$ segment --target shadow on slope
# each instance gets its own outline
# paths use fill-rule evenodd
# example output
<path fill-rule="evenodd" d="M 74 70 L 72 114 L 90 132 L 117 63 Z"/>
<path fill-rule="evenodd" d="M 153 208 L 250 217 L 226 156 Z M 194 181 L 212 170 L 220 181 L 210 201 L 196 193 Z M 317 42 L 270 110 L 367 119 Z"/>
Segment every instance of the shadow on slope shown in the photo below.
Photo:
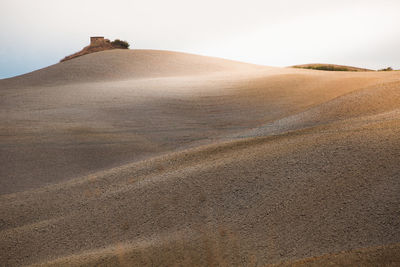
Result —
<path fill-rule="evenodd" d="M 280 135 L 212 145 L 168 155 L 113 169 L 83 178 L 30 191 L 1 196 L 0 211 L 3 216 L 0 247 L 8 257 L 0 260 L 9 264 L 45 263 L 65 257 L 76 260 L 77 266 L 88 259 L 79 255 L 92 255 L 90 262 L 114 261 L 120 254 L 125 263 L 132 265 L 148 262 L 158 262 L 158 255 L 165 255 L 165 266 L 175 263 L 196 262 L 206 267 L 209 262 L 218 262 L 218 258 L 249 264 L 253 262 L 260 264 L 273 263 L 363 247 L 378 246 L 400 242 L 400 237 L 397 230 L 400 182 L 398 178 L 399 171 L 400 140 L 398 134 L 400 127 L 399 121 L 386 121 L 342 131 L 323 128 L 308 129 Z M 218 230 L 227 231 L 235 240 L 219 241 Z M 156 240 L 163 240 L 179 250 L 175 254 Z M 204 243 L 198 241 L 204 231 L 212 239 Z M 136 240 L 144 240 L 145 246 L 136 251 Z M 103 247 L 108 247 L 106 260 L 101 252 Z M 207 248 L 207 242 L 211 242 L 212 255 Z M 128 246 L 133 241 L 133 252 Z M 127 246 L 127 251 L 118 249 Z"/>

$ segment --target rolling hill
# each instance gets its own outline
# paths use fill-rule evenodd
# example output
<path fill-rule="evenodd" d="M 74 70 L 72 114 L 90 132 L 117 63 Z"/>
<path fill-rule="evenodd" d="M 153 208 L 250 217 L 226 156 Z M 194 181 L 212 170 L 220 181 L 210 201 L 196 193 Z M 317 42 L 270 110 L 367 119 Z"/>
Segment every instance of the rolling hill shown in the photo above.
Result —
<path fill-rule="evenodd" d="M 32 265 L 47 266 L 174 266 L 212 266 L 231 265 L 260 266 L 294 264 L 298 266 L 329 263 L 375 265 L 381 263 L 384 254 L 388 264 L 399 264 L 400 148 L 400 72 L 324 72 L 306 69 L 264 67 L 226 60 L 174 52 L 149 50 L 111 50 L 82 56 L 24 75 L 0 81 L 0 148 L 0 215 L 0 261 L 8 266 Z"/>

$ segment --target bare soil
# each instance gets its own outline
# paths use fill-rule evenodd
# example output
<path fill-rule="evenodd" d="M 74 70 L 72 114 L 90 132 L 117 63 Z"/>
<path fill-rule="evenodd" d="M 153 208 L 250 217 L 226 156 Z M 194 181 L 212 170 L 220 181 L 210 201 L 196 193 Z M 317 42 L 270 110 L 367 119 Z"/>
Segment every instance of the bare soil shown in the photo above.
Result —
<path fill-rule="evenodd" d="M 0 81 L 0 265 L 9 266 L 37 265 L 47 266 L 263 266 L 274 264 L 301 266 L 316 265 L 375 265 L 399 263 L 398 245 L 400 241 L 400 72 L 325 72 L 301 69 L 264 67 L 225 60 L 172 52 L 148 50 L 110 50 L 87 55 L 21 76 Z"/>

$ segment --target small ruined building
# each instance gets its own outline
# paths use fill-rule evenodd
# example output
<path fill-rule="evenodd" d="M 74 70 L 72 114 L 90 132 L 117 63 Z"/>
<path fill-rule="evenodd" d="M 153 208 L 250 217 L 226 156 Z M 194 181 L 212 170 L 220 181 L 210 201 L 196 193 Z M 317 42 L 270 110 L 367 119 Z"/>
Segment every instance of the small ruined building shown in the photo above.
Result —
<path fill-rule="evenodd" d="M 110 44 L 111 46 L 110 40 L 103 38 L 105 37 L 98 36 L 94 36 L 96 37 L 90 37 L 90 46 L 99 46 L 106 45 Z"/>
<path fill-rule="evenodd" d="M 114 49 L 127 49 L 129 48 L 129 44 L 127 42 L 117 39 L 111 42 L 109 39 L 106 39 L 102 36 L 93 36 L 95 37 L 90 37 L 90 45 L 85 47 L 80 51 L 66 57 L 59 61 L 63 62 L 77 57 L 96 52 Z"/>

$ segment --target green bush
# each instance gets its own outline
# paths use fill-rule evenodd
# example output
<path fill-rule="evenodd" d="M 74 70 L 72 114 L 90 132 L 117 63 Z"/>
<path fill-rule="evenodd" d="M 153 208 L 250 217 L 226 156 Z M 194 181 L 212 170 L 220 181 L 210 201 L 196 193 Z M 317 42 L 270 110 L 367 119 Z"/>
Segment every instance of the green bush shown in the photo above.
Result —
<path fill-rule="evenodd" d="M 328 71 L 349 71 L 349 69 L 345 67 L 332 66 L 328 65 L 326 66 L 317 66 L 312 68 L 312 69 Z"/>
<path fill-rule="evenodd" d="M 120 39 L 115 39 L 115 40 L 111 42 L 112 46 L 118 48 L 128 49 L 130 45 L 127 41 L 119 40 Z"/>
<path fill-rule="evenodd" d="M 388 68 L 381 69 L 378 71 L 393 71 L 393 68 L 391 67 L 386 67 Z"/>
<path fill-rule="evenodd" d="M 328 71 L 352 71 L 348 68 L 340 66 L 326 65 L 322 65 L 318 66 L 319 65 L 315 66 L 302 66 L 298 68 L 309 69 L 317 70 Z"/>

